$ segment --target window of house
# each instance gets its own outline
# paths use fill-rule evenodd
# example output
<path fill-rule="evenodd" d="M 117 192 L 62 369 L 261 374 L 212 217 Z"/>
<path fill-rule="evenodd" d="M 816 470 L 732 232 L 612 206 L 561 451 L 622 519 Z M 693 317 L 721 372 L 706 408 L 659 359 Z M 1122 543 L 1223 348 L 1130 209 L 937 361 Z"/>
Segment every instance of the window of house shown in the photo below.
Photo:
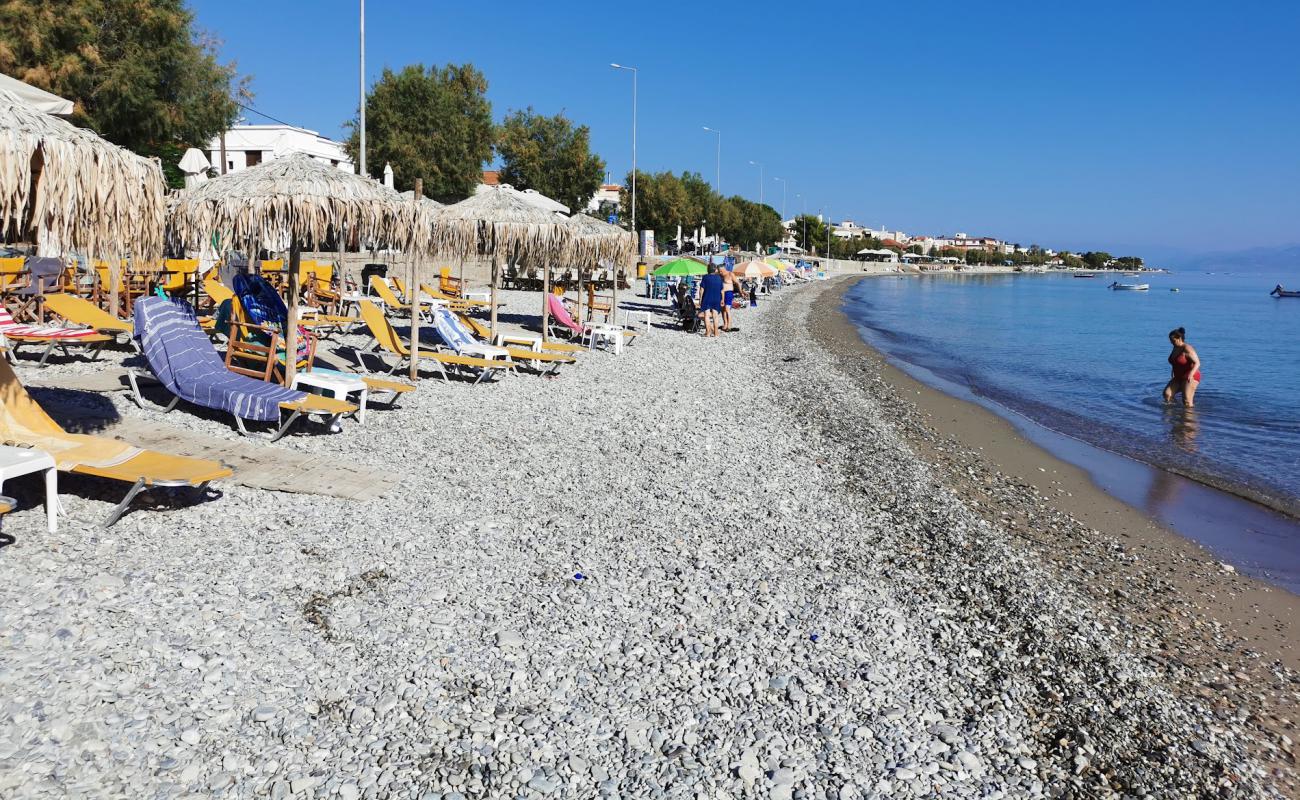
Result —
<path fill-rule="evenodd" d="M 263 151 L 251 150 L 246 152 L 246 164 L 250 167 L 255 166 L 262 163 Z"/>

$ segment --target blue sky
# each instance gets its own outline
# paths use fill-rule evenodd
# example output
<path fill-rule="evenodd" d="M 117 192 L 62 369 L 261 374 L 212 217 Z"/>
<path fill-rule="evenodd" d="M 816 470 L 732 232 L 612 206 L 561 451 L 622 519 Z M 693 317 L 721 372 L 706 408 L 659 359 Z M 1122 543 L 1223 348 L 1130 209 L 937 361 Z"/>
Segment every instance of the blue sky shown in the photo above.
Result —
<path fill-rule="evenodd" d="M 787 178 L 786 215 L 806 209 L 910 233 L 991 235 L 1025 243 L 1163 255 L 1300 242 L 1300 2 L 981 2 L 977 0 L 818 4 L 733 1 L 641 4 L 554 2 L 441 3 L 367 0 L 367 73 L 373 81 L 386 66 L 472 62 L 486 74 L 495 117 L 529 105 L 546 114 L 562 111 L 592 129 L 593 145 L 617 178 L 630 169 L 631 75 L 608 67 L 612 60 L 640 67 L 638 162 L 641 170 L 692 170 L 714 180 L 715 140 L 701 125 L 722 129 L 722 191 L 759 197 L 759 171 L 749 160 L 766 163 L 765 199 L 781 210 L 781 177 Z M 357 1 L 255 2 L 248 0 L 191 0 L 201 26 L 222 40 L 221 53 L 253 77 L 254 108 L 336 137 L 357 107 Z"/>

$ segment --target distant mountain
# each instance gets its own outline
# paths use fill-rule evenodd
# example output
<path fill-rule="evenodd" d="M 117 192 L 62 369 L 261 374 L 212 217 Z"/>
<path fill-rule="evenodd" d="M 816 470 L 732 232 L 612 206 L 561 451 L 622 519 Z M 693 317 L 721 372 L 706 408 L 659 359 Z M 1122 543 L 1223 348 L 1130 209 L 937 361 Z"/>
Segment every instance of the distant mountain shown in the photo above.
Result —
<path fill-rule="evenodd" d="M 1293 270 L 1300 275 L 1300 243 L 1280 246 L 1252 248 L 1234 251 L 1208 252 L 1170 259 L 1170 265 L 1176 269 L 1210 269 L 1277 272 Z"/>

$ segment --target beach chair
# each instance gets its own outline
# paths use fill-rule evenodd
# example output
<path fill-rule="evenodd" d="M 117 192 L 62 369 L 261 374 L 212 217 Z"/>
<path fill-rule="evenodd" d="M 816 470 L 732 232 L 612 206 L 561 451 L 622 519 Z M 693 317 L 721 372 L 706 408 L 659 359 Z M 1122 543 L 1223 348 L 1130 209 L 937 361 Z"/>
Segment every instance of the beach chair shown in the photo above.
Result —
<path fill-rule="evenodd" d="M 490 343 L 493 337 L 490 329 L 479 320 L 464 313 L 453 311 L 462 323 L 479 340 Z M 565 342 L 544 341 L 541 345 L 543 351 L 570 354 L 587 351 L 584 347 Z"/>
<path fill-rule="evenodd" d="M 173 296 L 186 296 L 193 288 L 193 283 L 199 267 L 199 261 L 195 259 L 167 259 L 164 263 L 158 288 Z"/>
<path fill-rule="evenodd" d="M 516 364 L 523 363 L 544 374 L 555 374 L 562 365 L 576 363 L 576 359 L 566 354 L 542 352 L 516 347 L 500 347 L 478 340 L 456 315 L 444 307 L 435 307 L 433 311 L 433 329 L 446 348 L 459 355 L 491 359 L 504 359 Z"/>
<path fill-rule="evenodd" d="M 458 298 L 462 296 L 462 287 L 460 279 L 451 277 L 449 267 L 442 267 L 439 272 L 439 287 L 442 294 Z"/>
<path fill-rule="evenodd" d="M 137 404 L 145 407 L 138 383 L 140 378 L 157 380 L 174 398 L 162 411 L 169 412 L 183 399 L 197 406 L 231 414 L 241 435 L 256 436 L 247 430 L 245 421 L 278 423 L 279 427 L 264 437 L 274 441 L 284 436 L 300 416 L 326 416 L 328 426 L 333 427 L 340 417 L 358 410 L 353 404 L 285 388 L 229 371 L 208 338 L 199 327 L 187 303 L 154 296 L 137 301 L 134 322 L 134 334 L 153 375 L 131 370 L 127 373 Z"/>
<path fill-rule="evenodd" d="M 587 316 L 587 321 L 591 321 L 595 313 L 599 313 L 603 314 L 606 322 L 608 322 L 612 313 L 613 309 L 612 297 L 605 295 L 597 295 L 595 282 L 586 284 L 587 304 L 586 308 Z"/>
<path fill-rule="evenodd" d="M 46 296 L 62 291 L 62 287 L 65 265 L 61 260 L 56 258 L 33 257 L 26 260 L 24 273 L 27 279 L 20 286 L 12 287 L 8 290 L 8 296 L 11 302 L 10 309 L 13 316 L 17 319 L 33 320 L 44 323 L 45 315 L 44 300 Z"/>
<path fill-rule="evenodd" d="M 389 375 L 410 364 L 410 351 L 379 307 L 367 300 L 362 300 L 359 304 L 362 319 L 369 329 L 375 347 L 397 357 L 397 363 L 389 371 Z M 474 371 L 477 375 L 475 384 L 496 373 L 510 370 L 513 365 L 509 360 L 488 359 L 422 349 L 418 352 L 421 364 L 430 363 L 437 369 L 444 381 L 449 382 L 450 378 L 447 369 Z M 360 350 L 353 349 L 354 357 L 360 367 L 364 368 Z"/>
<path fill-rule="evenodd" d="M 134 347 L 133 330 L 131 323 L 109 314 L 88 300 L 70 294 L 56 294 L 46 297 L 46 308 L 53 314 L 72 324 L 86 327 L 115 338 L 120 334 L 125 334 L 126 342 Z"/>
<path fill-rule="evenodd" d="M 285 325 L 250 320 L 240 296 L 231 298 L 231 321 L 227 347 L 226 366 L 232 371 L 267 381 L 273 380 L 284 386 L 287 359 L 281 334 Z M 295 389 L 304 386 L 322 389 L 338 399 L 344 399 L 358 382 L 363 386 L 358 420 L 363 422 L 368 401 L 378 395 L 388 397 L 387 407 L 394 407 L 397 397 L 416 388 L 408 384 L 320 367 L 315 365 L 316 338 L 311 332 L 302 332 L 307 344 L 305 357 L 300 358 L 296 365 Z M 244 367 L 242 363 L 252 363 L 255 367 Z M 281 305 L 280 314 L 286 313 Z M 274 362 L 270 356 L 276 354 Z"/>
<path fill-rule="evenodd" d="M 594 347 L 595 332 L 598 327 L 606 331 L 619 333 L 623 338 L 623 343 L 629 345 L 634 341 L 638 334 L 615 325 L 596 325 L 590 322 L 582 324 L 575 321 L 560 297 L 551 294 L 547 299 L 549 314 L 549 333 L 587 342 L 583 349 L 590 349 Z"/>
<path fill-rule="evenodd" d="M 405 312 L 409 314 L 411 308 L 410 304 L 399 298 L 389 280 L 376 275 L 371 275 L 369 280 L 371 293 L 375 296 L 384 307 L 385 313 L 398 313 Z M 424 315 L 423 308 L 421 314 Z"/>
<path fill-rule="evenodd" d="M 31 397 L 8 365 L 0 361 L 0 397 L 3 401 L 4 414 L 0 414 L 0 437 L 8 444 L 42 449 L 53 457 L 58 470 L 77 475 L 85 475 L 119 481 L 132 485 L 125 497 L 112 511 L 103 523 L 104 527 L 111 526 L 123 515 L 134 498 L 145 489 L 155 487 L 165 488 L 190 487 L 203 491 L 210 482 L 232 476 L 231 470 L 216 462 L 141 449 L 114 439 L 65 432 Z"/>
<path fill-rule="evenodd" d="M 71 328 L 53 325 L 24 325 L 15 322 L 7 309 L 0 305 L 0 333 L 10 344 L 10 352 L 16 355 L 20 345 L 31 344 L 44 344 L 45 348 L 37 366 L 44 367 L 56 347 L 62 349 L 65 355 L 70 355 L 68 348 L 73 345 L 91 347 L 90 361 L 96 360 L 105 345 L 113 341 L 113 337 L 104 335 L 92 328 Z"/>

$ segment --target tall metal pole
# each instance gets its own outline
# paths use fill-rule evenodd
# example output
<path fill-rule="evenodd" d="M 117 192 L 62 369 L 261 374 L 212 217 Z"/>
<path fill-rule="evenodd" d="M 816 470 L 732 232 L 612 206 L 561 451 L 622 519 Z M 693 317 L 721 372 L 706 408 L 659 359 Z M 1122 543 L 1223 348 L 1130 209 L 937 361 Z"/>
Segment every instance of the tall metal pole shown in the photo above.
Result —
<path fill-rule="evenodd" d="M 715 133 L 717 140 L 716 169 L 715 182 L 715 192 L 721 196 L 720 175 L 720 153 L 721 139 L 722 131 L 705 126 L 702 130 Z"/>
<path fill-rule="evenodd" d="M 803 225 L 802 224 L 803 231 L 801 239 L 803 247 L 807 248 L 807 225 L 806 200 L 801 193 L 797 193 L 796 198 L 801 200 L 801 213 Z"/>
<path fill-rule="evenodd" d="M 786 206 L 786 195 L 787 183 L 786 179 L 778 177 L 774 177 L 774 181 L 781 181 L 783 188 L 781 217 L 783 222 L 785 218 Z"/>
<path fill-rule="evenodd" d="M 366 91 L 365 68 L 365 0 L 360 0 L 360 53 L 359 74 L 360 118 L 359 133 L 359 174 L 367 177 L 366 158 Z"/>
<path fill-rule="evenodd" d="M 760 204 L 764 204 L 764 185 L 765 181 L 764 174 L 764 164 L 752 160 L 748 163 L 760 167 Z"/>
<path fill-rule="evenodd" d="M 637 112 L 638 68 L 630 66 L 626 66 L 616 63 L 610 63 L 611 68 L 630 71 L 633 75 L 633 106 L 632 129 L 632 166 L 631 205 L 632 229 L 639 242 L 639 234 L 636 221 L 636 199 L 637 161 Z"/>

